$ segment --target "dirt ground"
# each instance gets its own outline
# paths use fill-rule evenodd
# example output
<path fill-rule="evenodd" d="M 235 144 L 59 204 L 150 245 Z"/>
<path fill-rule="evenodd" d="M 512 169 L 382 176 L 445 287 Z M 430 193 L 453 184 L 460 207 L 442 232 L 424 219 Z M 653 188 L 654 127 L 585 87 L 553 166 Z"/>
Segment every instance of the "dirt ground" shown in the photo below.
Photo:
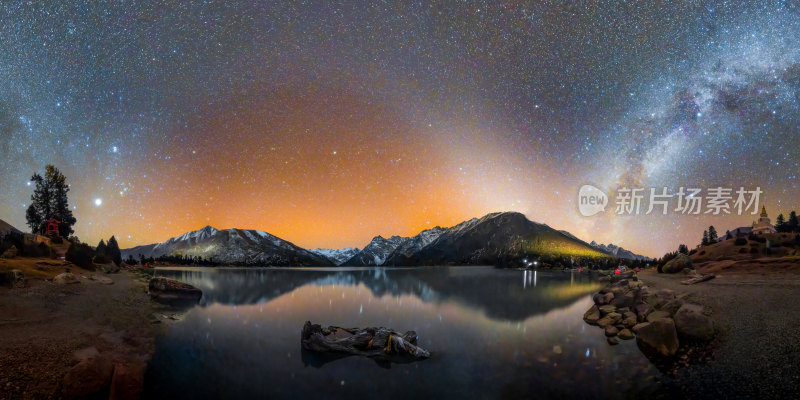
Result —
<path fill-rule="evenodd" d="M 694 365 L 680 372 L 677 379 L 677 385 L 686 398 L 706 399 L 711 398 L 796 398 L 800 398 L 800 274 L 795 269 L 780 271 L 766 269 L 764 265 L 752 265 L 750 269 L 745 266 L 727 271 L 739 273 L 726 273 L 726 269 L 714 269 L 718 276 L 713 280 L 694 285 L 681 285 L 680 281 L 687 278 L 682 274 L 659 274 L 651 270 L 640 273 L 638 278 L 654 289 L 672 289 L 680 293 L 689 293 L 692 299 L 710 307 L 717 332 L 712 360 L 704 364 Z"/>
<path fill-rule="evenodd" d="M 22 269 L 29 280 L 26 288 L 0 287 L 0 391 L 0 399 L 23 398 L 37 399 L 60 398 L 63 379 L 69 369 L 79 362 L 75 351 L 92 348 L 112 361 L 117 368 L 121 365 L 129 370 L 142 371 L 152 353 L 154 340 L 159 325 L 153 323 L 153 306 L 147 294 L 145 278 L 128 271 L 108 275 L 72 268 L 72 272 L 78 277 L 79 283 L 60 285 L 46 280 L 65 270 L 60 261 L 44 259 L 1 260 L 0 270 L 7 270 L 11 267 Z M 105 284 L 89 278 L 93 275 L 110 278 L 114 284 Z"/>

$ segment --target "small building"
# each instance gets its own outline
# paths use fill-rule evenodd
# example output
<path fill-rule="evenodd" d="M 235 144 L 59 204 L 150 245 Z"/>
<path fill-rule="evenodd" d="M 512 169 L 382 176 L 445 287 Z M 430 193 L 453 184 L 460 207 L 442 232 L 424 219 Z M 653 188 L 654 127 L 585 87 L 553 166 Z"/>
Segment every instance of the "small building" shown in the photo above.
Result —
<path fill-rule="evenodd" d="M 771 223 L 764 206 L 762 206 L 760 217 L 758 221 L 754 221 L 752 227 L 752 232 L 757 235 L 764 234 L 776 233 L 777 231 Z"/>
<path fill-rule="evenodd" d="M 54 218 L 50 218 L 45 221 L 45 228 L 44 235 L 52 236 L 50 235 L 60 236 L 59 231 L 59 225 L 62 222 Z"/>

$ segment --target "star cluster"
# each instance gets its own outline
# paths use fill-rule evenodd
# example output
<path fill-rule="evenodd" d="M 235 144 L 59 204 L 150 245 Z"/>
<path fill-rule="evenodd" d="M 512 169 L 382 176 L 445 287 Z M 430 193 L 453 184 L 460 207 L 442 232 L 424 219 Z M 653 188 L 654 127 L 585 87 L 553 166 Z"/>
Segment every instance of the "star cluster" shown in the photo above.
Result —
<path fill-rule="evenodd" d="M 613 243 L 655 257 L 681 243 L 696 244 L 704 227 L 713 224 L 721 231 L 750 223 L 753 216 L 580 216 L 576 205 L 578 188 L 587 182 L 612 192 L 616 187 L 761 186 L 770 215 L 800 208 L 796 176 L 800 163 L 800 7 L 789 1 L 691 2 L 391 2 L 205 1 L 191 2 L 2 2 L 0 13 L 0 218 L 22 228 L 31 190 L 28 178 L 52 162 L 68 176 L 79 238 L 92 242 L 116 234 L 124 247 L 159 241 L 205 225 L 262 229 L 306 247 L 362 246 L 374 235 L 411 234 L 436 225 L 446 226 L 493 211 L 514 210 L 585 239 Z"/>

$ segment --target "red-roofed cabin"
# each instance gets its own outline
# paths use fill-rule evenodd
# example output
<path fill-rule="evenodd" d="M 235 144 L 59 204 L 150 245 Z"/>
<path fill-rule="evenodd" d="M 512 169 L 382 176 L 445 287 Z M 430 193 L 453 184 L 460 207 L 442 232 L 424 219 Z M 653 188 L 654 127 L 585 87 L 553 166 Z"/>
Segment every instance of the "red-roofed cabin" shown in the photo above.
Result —
<path fill-rule="evenodd" d="M 45 235 L 49 235 L 53 234 L 58 236 L 59 235 L 59 224 L 62 222 L 54 218 L 49 219 L 45 221 L 46 226 L 45 231 Z"/>

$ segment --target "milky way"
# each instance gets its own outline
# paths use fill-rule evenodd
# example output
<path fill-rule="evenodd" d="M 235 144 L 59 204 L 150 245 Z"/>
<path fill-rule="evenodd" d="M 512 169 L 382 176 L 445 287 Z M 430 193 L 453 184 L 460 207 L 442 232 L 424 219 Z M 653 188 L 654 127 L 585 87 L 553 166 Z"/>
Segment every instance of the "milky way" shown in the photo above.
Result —
<path fill-rule="evenodd" d="M 31 190 L 26 181 L 49 162 L 58 165 L 72 184 L 78 237 L 93 242 L 116 233 L 123 247 L 159 241 L 205 225 L 262 229 L 306 247 L 363 246 L 373 235 L 410 234 L 435 225 L 445 226 L 493 211 L 514 210 L 585 239 L 616 243 L 654 257 L 683 243 L 694 245 L 709 223 L 723 230 L 750 223 L 752 216 L 580 216 L 575 202 L 579 186 L 589 182 L 612 192 L 618 187 L 761 186 L 770 216 L 800 208 L 796 176 L 800 161 L 800 9 L 793 2 L 575 2 L 440 2 L 428 4 L 211 1 L 186 3 L 11 2 L 0 5 L 0 156 L 0 218 L 22 228 Z"/>

